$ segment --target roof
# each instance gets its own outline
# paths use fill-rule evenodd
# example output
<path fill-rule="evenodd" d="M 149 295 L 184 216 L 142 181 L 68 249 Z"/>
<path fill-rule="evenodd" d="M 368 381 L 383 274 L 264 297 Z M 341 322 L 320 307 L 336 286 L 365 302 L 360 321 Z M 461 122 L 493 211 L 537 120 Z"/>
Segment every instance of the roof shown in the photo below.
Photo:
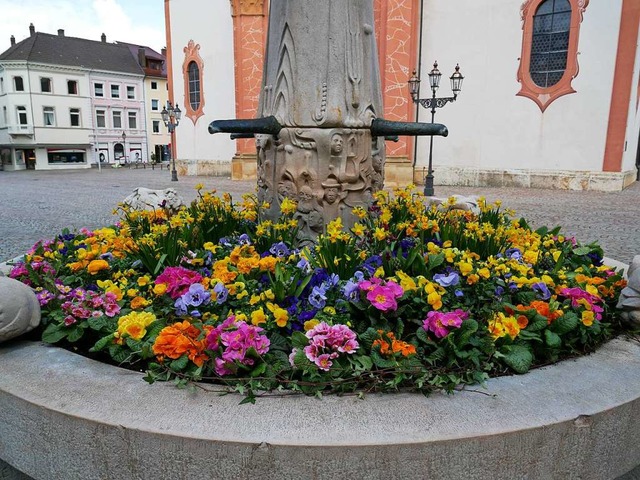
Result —
<path fill-rule="evenodd" d="M 38 63 L 79 67 L 109 71 L 142 75 L 143 71 L 136 60 L 132 55 L 128 47 L 124 45 L 51 34 L 37 32 L 0 54 L 0 60 L 24 61 Z"/>
<path fill-rule="evenodd" d="M 166 57 L 160 53 L 151 48 L 147 46 L 134 44 L 129 43 L 120 41 L 116 41 L 117 44 L 127 46 L 134 57 L 138 62 L 138 54 L 139 48 L 143 48 L 145 52 L 145 57 L 148 59 L 157 61 L 161 62 L 162 68 L 160 72 L 149 70 L 151 69 L 145 69 L 145 73 L 152 76 L 158 74 L 163 77 L 167 77 L 167 66 Z M 147 66 L 144 64 L 143 68 Z"/>

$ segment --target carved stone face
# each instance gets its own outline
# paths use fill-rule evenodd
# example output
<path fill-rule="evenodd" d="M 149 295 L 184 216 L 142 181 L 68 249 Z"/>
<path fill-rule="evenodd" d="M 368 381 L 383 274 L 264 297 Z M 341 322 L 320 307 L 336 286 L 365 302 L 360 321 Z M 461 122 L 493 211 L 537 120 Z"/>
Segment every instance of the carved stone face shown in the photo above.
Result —
<path fill-rule="evenodd" d="M 329 204 L 333 204 L 338 198 L 339 193 L 337 187 L 328 187 L 326 188 L 325 189 L 324 196 L 326 200 Z"/>
<path fill-rule="evenodd" d="M 331 154 L 334 155 L 338 155 L 342 153 L 343 149 L 343 140 L 340 134 L 334 134 L 331 139 Z"/>
<path fill-rule="evenodd" d="M 291 182 L 285 181 L 278 184 L 278 194 L 285 198 L 290 198 L 288 199 L 294 200 L 295 198 L 295 192 L 294 190 L 295 188 Z"/>

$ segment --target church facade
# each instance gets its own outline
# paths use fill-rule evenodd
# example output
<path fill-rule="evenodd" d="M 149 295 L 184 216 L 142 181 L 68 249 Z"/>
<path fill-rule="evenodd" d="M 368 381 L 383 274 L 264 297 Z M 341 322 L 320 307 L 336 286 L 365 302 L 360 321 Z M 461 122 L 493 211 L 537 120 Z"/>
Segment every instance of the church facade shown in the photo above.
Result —
<path fill-rule="evenodd" d="M 415 69 L 421 83 L 419 98 L 431 98 L 429 76 L 436 60 L 442 76 L 436 97 L 452 97 L 448 79 L 457 64 L 465 78 L 458 98 L 435 110 L 435 121 L 448 126 L 449 137 L 434 139 L 431 157 L 436 185 L 515 186 L 588 190 L 620 191 L 638 179 L 640 116 L 639 48 L 640 0 L 502 0 L 482 3 L 475 0 L 374 0 L 374 26 L 377 43 L 385 120 L 431 122 L 431 112 L 412 101 L 407 82 Z M 165 0 L 169 89 L 170 101 L 183 109 L 183 118 L 172 139 L 180 174 L 230 175 L 236 179 L 256 178 L 256 149 L 254 139 L 230 140 L 227 135 L 209 135 L 207 128 L 212 119 L 255 118 L 260 99 L 269 7 L 267 0 L 231 0 L 227 2 Z M 385 187 L 423 182 L 429 160 L 430 138 L 400 137 L 399 142 L 386 142 Z"/>

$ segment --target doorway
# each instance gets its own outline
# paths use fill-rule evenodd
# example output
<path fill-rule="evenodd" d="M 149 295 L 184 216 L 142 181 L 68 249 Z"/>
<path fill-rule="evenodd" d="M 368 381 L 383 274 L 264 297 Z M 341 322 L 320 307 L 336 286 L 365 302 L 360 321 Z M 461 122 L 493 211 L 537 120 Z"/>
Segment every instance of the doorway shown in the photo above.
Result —
<path fill-rule="evenodd" d="M 123 144 L 117 142 L 114 146 L 114 161 L 117 163 L 123 163 L 125 162 L 124 153 L 124 148 Z"/>
<path fill-rule="evenodd" d="M 25 150 L 24 150 L 26 169 L 29 170 L 35 170 L 36 166 L 36 158 L 35 151 L 32 149 L 27 149 Z"/>

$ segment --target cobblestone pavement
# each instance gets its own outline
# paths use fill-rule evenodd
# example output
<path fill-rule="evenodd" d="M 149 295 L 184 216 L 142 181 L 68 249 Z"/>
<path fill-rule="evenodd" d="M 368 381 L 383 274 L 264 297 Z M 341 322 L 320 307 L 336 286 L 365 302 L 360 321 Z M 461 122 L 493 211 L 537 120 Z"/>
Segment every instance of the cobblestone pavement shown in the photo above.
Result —
<path fill-rule="evenodd" d="M 219 192 L 229 192 L 237 199 L 242 193 L 255 191 L 255 181 L 238 182 L 219 177 L 180 177 L 178 182 L 171 182 L 169 171 L 154 169 L 106 169 L 101 172 L 95 169 L 74 171 L 38 171 L 0 172 L 0 263 L 22 254 L 40 239 L 53 237 L 63 229 L 95 228 L 113 223 L 118 219 L 111 212 L 135 188 L 141 186 L 158 189 L 175 187 L 187 202 L 196 197 L 194 186 L 202 182 L 206 189 L 215 189 Z M 629 264 L 635 254 L 640 254 L 640 183 L 636 183 L 621 193 L 584 192 L 514 188 L 485 188 L 436 186 L 436 196 L 445 197 L 453 194 L 470 195 L 484 195 L 488 201 L 502 200 L 504 207 L 514 209 L 518 217 L 525 217 L 533 227 L 561 225 L 565 235 L 574 235 L 583 243 L 599 241 L 607 256 Z"/>

